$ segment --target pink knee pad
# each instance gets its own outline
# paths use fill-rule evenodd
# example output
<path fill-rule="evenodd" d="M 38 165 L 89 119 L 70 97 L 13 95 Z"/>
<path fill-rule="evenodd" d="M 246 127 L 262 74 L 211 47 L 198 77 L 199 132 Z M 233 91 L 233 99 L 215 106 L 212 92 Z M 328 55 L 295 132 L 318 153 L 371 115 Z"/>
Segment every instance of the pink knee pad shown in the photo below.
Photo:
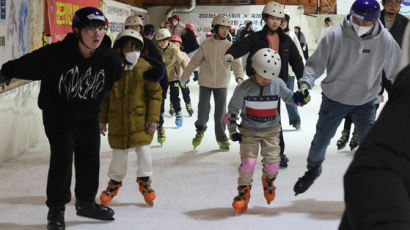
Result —
<path fill-rule="evenodd" d="M 246 174 L 248 174 L 253 173 L 255 165 L 256 165 L 256 158 L 250 158 L 244 157 L 246 158 L 242 158 L 242 163 L 240 167 L 240 171 Z"/>
<path fill-rule="evenodd" d="M 274 164 L 264 164 L 264 167 L 269 174 L 276 174 L 278 172 L 279 166 L 279 162 L 278 162 Z"/>

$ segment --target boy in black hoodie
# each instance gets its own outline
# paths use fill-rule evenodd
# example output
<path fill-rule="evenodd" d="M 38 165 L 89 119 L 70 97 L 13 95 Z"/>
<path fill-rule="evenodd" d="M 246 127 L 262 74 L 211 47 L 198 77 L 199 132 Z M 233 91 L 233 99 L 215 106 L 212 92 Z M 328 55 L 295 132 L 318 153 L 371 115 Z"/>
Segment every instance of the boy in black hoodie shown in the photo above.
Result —
<path fill-rule="evenodd" d="M 66 203 L 70 202 L 71 196 L 70 188 L 72 172 L 73 152 L 76 178 L 75 193 L 76 200 L 75 207 L 78 215 L 103 220 L 113 220 L 114 211 L 107 207 L 95 203 L 95 196 L 97 192 L 99 179 L 99 159 L 100 141 L 98 117 L 99 105 L 106 92 L 110 90 L 114 82 L 118 80 L 122 74 L 121 58 L 111 47 L 110 41 L 105 34 L 107 27 L 103 13 L 97 8 L 87 7 L 79 10 L 75 13 L 72 23 L 73 33 L 68 33 L 64 40 L 44 47 L 25 55 L 18 59 L 9 61 L 2 66 L 0 77 L 0 83 L 9 82 L 13 77 L 30 80 L 42 80 L 38 103 L 43 112 L 43 122 L 50 145 L 51 154 L 47 185 L 47 199 L 46 203 L 49 208 L 47 229 L 65 229 L 64 214 Z"/>
<path fill-rule="evenodd" d="M 298 80 L 302 77 L 304 65 L 301 57 L 294 43 L 290 37 L 281 30 L 280 23 L 285 18 L 284 6 L 275 2 L 268 2 L 265 6 L 262 13 L 262 20 L 264 20 L 266 24 L 262 30 L 252 34 L 237 43 L 233 44 L 230 49 L 226 52 L 225 60 L 229 62 L 244 55 L 249 52 L 246 63 L 246 74 L 249 76 L 253 76 L 254 72 L 251 66 L 251 59 L 255 52 L 263 48 L 270 48 L 278 52 L 281 58 L 281 66 L 282 66 L 279 77 L 287 83 L 288 77 L 288 65 L 290 65 Z M 288 159 L 284 153 L 285 144 L 284 143 L 282 129 L 280 133 L 281 161 L 280 165 L 283 168 L 287 167 Z M 280 106 L 278 106 L 278 113 L 280 113 Z"/>

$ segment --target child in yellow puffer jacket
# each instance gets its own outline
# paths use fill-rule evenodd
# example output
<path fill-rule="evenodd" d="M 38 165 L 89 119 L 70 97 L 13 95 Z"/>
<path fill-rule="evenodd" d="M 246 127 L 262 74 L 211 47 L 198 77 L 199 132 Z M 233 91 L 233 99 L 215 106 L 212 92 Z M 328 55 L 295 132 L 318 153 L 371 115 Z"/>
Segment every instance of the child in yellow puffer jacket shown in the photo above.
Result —
<path fill-rule="evenodd" d="M 154 59 L 144 56 L 140 58 L 140 51 L 143 46 L 143 37 L 137 32 L 131 29 L 127 29 L 119 33 L 114 44 L 114 48 L 119 52 L 122 58 L 125 72 L 122 78 L 114 84 L 113 88 L 106 96 L 101 104 L 99 118 L 101 134 L 105 135 L 107 122 L 108 124 L 108 138 L 110 146 L 113 150 L 112 160 L 109 167 L 108 174 L 110 180 L 106 189 L 101 193 L 100 198 L 102 204 L 106 204 L 110 202 L 117 193 L 122 184 L 122 181 L 126 174 L 128 153 L 131 148 L 136 151 L 138 168 L 137 173 L 137 181 L 139 185 L 139 189 L 147 203 L 152 206 L 156 196 L 150 185 L 153 172 L 151 155 L 149 151 L 149 146 L 152 141 L 159 119 L 162 96 L 162 92 L 159 81 L 165 72 L 164 66 Z"/>

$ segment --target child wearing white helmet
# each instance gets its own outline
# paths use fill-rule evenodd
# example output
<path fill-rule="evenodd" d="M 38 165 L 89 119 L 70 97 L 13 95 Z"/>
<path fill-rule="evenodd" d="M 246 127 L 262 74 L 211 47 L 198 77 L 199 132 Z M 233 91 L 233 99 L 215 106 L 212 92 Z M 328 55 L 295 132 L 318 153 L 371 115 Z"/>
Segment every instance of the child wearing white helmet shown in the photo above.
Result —
<path fill-rule="evenodd" d="M 263 166 L 263 174 L 262 179 L 264 194 L 268 204 L 275 199 L 275 187 L 273 183 L 278 173 L 280 159 L 280 154 L 279 137 L 281 128 L 280 122 L 280 118 L 277 108 L 281 97 L 286 103 L 303 106 L 310 101 L 309 91 L 305 90 L 293 93 L 279 77 L 281 69 L 281 59 L 278 53 L 272 49 L 264 48 L 256 52 L 252 58 L 252 67 L 254 71 L 254 76 L 237 86 L 228 106 L 228 112 L 225 116 L 225 122 L 227 123 L 232 141 L 239 141 L 241 146 L 240 148 L 241 164 L 239 168 L 238 189 L 238 196 L 235 197 L 232 205 L 236 215 L 246 211 L 250 196 L 253 173 L 260 146 Z M 241 124 L 237 125 L 238 115 L 241 117 Z"/>
<path fill-rule="evenodd" d="M 114 48 L 120 55 L 124 66 L 125 72 L 121 80 L 115 83 L 113 88 L 105 97 L 100 107 L 99 120 L 101 134 L 105 135 L 108 123 L 108 139 L 112 152 L 112 159 L 109 167 L 108 174 L 110 180 L 106 189 L 101 193 L 100 198 L 101 204 L 108 204 L 117 194 L 127 171 L 127 164 L 128 154 L 130 150 L 134 151 L 137 155 L 137 162 L 138 168 L 136 178 L 141 193 L 148 204 L 152 206 L 156 196 L 150 185 L 153 172 L 151 155 L 149 146 L 153 138 L 159 120 L 162 98 L 162 90 L 159 81 L 165 71 L 162 65 L 162 71 L 156 71 L 155 66 L 150 63 L 159 61 L 140 54 L 143 47 L 143 38 L 137 31 L 130 29 L 126 29 L 119 33 L 114 44 Z"/>
<path fill-rule="evenodd" d="M 158 42 L 158 49 L 165 65 L 167 72 L 169 84 L 172 88 L 173 91 L 177 89 L 179 92 L 180 79 L 178 74 L 180 72 L 176 70 L 175 66 L 178 65 L 185 69 L 187 65 L 187 61 L 185 59 L 182 55 L 178 47 L 171 42 L 170 43 L 171 34 L 168 29 L 164 28 L 157 31 L 156 38 Z M 172 93 L 170 99 L 173 107 L 175 111 L 176 117 L 175 123 L 178 127 L 182 127 L 183 119 L 181 109 L 179 96 Z M 162 144 L 165 140 L 165 132 L 164 132 L 161 124 L 160 130 L 164 133 L 163 139 L 157 139 Z M 165 88 L 165 96 L 167 90 Z"/>
<path fill-rule="evenodd" d="M 190 76 L 195 69 L 200 66 L 198 82 L 200 86 L 198 109 L 198 118 L 195 124 L 196 130 L 196 134 L 192 141 L 194 148 L 200 145 L 206 129 L 206 125 L 209 119 L 210 108 L 210 98 L 213 93 L 215 104 L 215 112 L 214 116 L 215 124 L 215 138 L 221 150 L 229 150 L 229 140 L 226 134 L 226 126 L 223 121 L 223 117 L 226 112 L 227 89 L 230 79 L 230 73 L 231 65 L 238 84 L 243 80 L 243 71 L 239 60 L 235 60 L 232 64 L 225 62 L 223 56 L 232 44 L 226 39 L 228 35 L 231 24 L 231 20 L 226 16 L 219 14 L 213 18 L 212 25 L 215 33 L 205 40 L 200 46 L 196 53 L 192 58 L 188 66 L 185 70 L 181 78 L 182 83 L 187 82 Z"/>
<path fill-rule="evenodd" d="M 234 44 L 227 52 L 225 56 L 226 62 L 243 56 L 249 52 L 248 58 L 247 59 L 246 72 L 248 76 L 253 76 L 253 70 L 251 67 L 252 57 L 255 52 L 262 48 L 270 48 L 278 52 L 281 58 L 281 63 L 282 67 L 279 76 L 283 81 L 287 82 L 289 77 L 288 65 L 290 65 L 297 79 L 302 78 L 304 65 L 298 50 L 295 44 L 289 36 L 284 32 L 280 26 L 285 19 L 285 10 L 283 5 L 275 2 L 268 2 L 265 6 L 262 12 L 262 20 L 266 23 L 262 30 L 250 35 L 244 39 Z M 281 132 L 280 138 L 281 154 L 281 167 L 287 167 L 288 159 L 284 153 L 285 149 L 285 144 L 282 131 Z M 277 110 L 280 114 L 280 105 Z"/>

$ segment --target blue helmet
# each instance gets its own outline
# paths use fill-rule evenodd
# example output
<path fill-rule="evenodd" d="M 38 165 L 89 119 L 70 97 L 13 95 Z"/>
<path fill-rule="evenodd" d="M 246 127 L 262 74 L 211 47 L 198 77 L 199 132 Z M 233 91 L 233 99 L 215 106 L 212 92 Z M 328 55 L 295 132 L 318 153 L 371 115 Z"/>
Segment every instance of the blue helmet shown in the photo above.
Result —
<path fill-rule="evenodd" d="M 154 35 L 155 33 L 155 27 L 151 24 L 146 24 L 143 29 L 143 34 L 146 35 Z"/>
<path fill-rule="evenodd" d="M 91 23 L 91 21 L 97 21 L 97 22 L 101 21 L 101 23 L 105 25 L 106 24 L 106 20 L 104 15 L 101 10 L 98 9 L 93 7 L 87 7 L 77 10 L 75 13 L 72 20 L 72 28 L 76 27 L 81 29 L 83 27 Z"/>
<path fill-rule="evenodd" d="M 352 5 L 350 13 L 357 18 L 360 19 L 368 21 L 372 21 L 379 18 L 380 14 L 380 4 L 375 0 L 356 0 Z"/>

